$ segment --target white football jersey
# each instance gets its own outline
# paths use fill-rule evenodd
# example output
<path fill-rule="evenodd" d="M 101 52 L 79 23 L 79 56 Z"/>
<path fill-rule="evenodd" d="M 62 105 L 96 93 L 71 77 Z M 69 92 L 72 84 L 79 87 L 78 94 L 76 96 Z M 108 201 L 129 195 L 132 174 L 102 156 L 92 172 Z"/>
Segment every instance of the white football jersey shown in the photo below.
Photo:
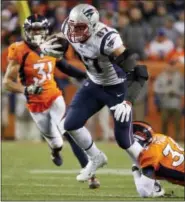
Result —
<path fill-rule="evenodd" d="M 126 75 L 121 68 L 111 62 L 111 58 L 110 56 L 113 51 L 118 48 L 123 44 L 122 40 L 119 34 L 115 29 L 111 28 L 104 24 L 99 22 L 96 27 L 95 31 L 87 41 L 83 43 L 74 43 L 70 42 L 68 38 L 67 33 L 68 28 L 67 19 L 66 19 L 63 24 L 61 29 L 66 38 L 75 50 L 79 56 L 82 61 L 85 65 L 87 69 L 87 74 L 90 79 L 95 83 L 101 85 L 113 85 L 121 83 L 125 81 Z"/>

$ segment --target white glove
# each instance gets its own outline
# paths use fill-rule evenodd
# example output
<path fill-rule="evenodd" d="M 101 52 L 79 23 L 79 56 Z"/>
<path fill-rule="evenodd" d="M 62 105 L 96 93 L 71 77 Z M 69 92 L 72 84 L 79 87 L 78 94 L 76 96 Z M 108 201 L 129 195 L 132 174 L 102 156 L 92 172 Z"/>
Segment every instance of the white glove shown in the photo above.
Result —
<path fill-rule="evenodd" d="M 124 119 L 127 123 L 129 120 L 130 115 L 132 108 L 132 104 L 126 101 L 123 101 L 123 102 L 114 106 L 109 109 L 111 110 L 115 110 L 114 115 L 114 116 L 117 122 L 118 121 L 121 119 L 121 122 L 124 122 Z"/>
<path fill-rule="evenodd" d="M 24 92 L 25 96 L 26 95 L 41 94 L 43 89 L 42 88 L 41 86 L 32 84 L 32 85 L 25 87 Z"/>
<path fill-rule="evenodd" d="M 58 40 L 55 36 L 55 38 L 50 39 L 41 44 L 40 47 L 41 52 L 45 55 L 47 55 L 58 58 L 62 56 L 64 54 L 62 53 L 64 52 L 60 51 L 54 49 L 60 48 L 63 46 L 60 44 L 52 44 Z"/>
<path fill-rule="evenodd" d="M 142 197 L 160 197 L 164 196 L 165 192 L 163 188 L 162 187 L 159 182 L 153 179 L 151 179 L 142 174 L 138 167 L 134 165 L 132 167 L 132 172 L 134 179 L 135 184 L 138 194 Z"/>

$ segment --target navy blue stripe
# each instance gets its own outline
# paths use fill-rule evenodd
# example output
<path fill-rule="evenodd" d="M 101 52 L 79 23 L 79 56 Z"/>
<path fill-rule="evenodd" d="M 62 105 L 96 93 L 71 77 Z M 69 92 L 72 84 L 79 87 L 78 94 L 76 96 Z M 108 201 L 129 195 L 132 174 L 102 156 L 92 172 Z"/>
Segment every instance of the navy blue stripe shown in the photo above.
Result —
<path fill-rule="evenodd" d="M 67 20 L 65 20 L 61 29 L 62 32 L 64 33 L 67 22 L 69 17 L 67 18 L 65 19 Z"/>
<path fill-rule="evenodd" d="M 21 81 L 22 84 L 25 85 L 26 79 L 24 70 L 25 64 L 25 62 L 29 54 L 29 52 L 28 52 L 24 54 L 22 60 L 22 62 L 20 66 L 19 74 Z"/>
<path fill-rule="evenodd" d="M 107 56 L 104 52 L 104 47 L 107 39 L 111 34 L 116 33 L 118 32 L 112 31 L 110 32 L 109 32 L 103 37 L 100 47 L 100 53 L 103 55 Z"/>
<path fill-rule="evenodd" d="M 25 85 L 26 85 L 26 78 L 24 70 L 26 60 L 29 54 L 29 52 L 28 52 L 23 55 L 22 62 L 20 66 L 19 72 L 19 76 L 22 84 Z M 29 98 L 27 94 L 25 94 L 27 101 L 28 103 L 29 99 Z"/>
<path fill-rule="evenodd" d="M 155 173 L 157 177 L 160 177 L 169 179 L 181 181 L 183 182 L 185 179 L 184 173 L 179 171 L 168 168 L 165 167 L 160 164 L 159 170 Z"/>

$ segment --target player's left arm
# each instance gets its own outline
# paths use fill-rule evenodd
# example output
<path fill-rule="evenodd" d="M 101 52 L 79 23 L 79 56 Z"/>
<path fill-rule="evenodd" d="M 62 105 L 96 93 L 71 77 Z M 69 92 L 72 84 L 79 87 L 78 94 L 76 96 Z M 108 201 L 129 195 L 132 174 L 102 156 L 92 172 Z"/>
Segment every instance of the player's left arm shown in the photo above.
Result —
<path fill-rule="evenodd" d="M 115 38 L 112 39 L 112 43 L 111 41 L 107 43 L 107 47 L 109 43 L 110 44 L 112 45 L 112 49 L 111 56 L 114 60 L 112 62 L 119 66 L 123 71 L 127 73 L 127 80 L 128 88 L 126 96 L 123 101 L 123 102 L 114 106 L 109 109 L 114 110 L 115 110 L 114 115 L 114 116 L 117 121 L 125 122 L 123 121 L 129 121 L 132 107 L 133 104 L 140 92 L 145 83 L 148 79 L 148 74 L 147 69 L 145 65 L 138 65 L 136 59 L 135 54 L 130 50 L 124 47 L 123 43 L 118 33 Z"/>
<path fill-rule="evenodd" d="M 145 83 L 148 79 L 148 73 L 147 69 L 145 65 L 141 65 L 137 64 L 137 62 L 135 56 L 132 52 L 131 50 L 127 49 L 122 45 L 120 47 L 113 51 L 112 55 L 116 58 L 114 62 L 120 67 L 128 74 L 127 78 L 128 82 L 128 92 L 126 96 L 125 100 L 132 104 L 134 103 L 141 90 Z"/>

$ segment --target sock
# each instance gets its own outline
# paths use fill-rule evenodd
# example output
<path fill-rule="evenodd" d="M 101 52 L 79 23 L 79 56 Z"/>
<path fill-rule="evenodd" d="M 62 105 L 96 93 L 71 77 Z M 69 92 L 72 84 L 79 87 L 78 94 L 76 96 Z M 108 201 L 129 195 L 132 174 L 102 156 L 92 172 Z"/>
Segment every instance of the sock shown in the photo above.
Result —
<path fill-rule="evenodd" d="M 88 130 L 84 127 L 82 128 L 81 128 L 77 130 L 71 131 L 69 132 L 72 136 L 78 145 L 85 150 L 90 157 L 94 156 L 95 155 L 100 152 L 100 151 L 93 142 L 92 138 Z"/>
<path fill-rule="evenodd" d="M 139 166 L 138 159 L 139 154 L 140 154 L 143 149 L 143 147 L 136 141 L 127 149 L 126 150 L 127 152 L 133 161 L 133 163 L 137 165 L 138 166 Z"/>
<path fill-rule="evenodd" d="M 71 147 L 74 154 L 78 160 L 82 168 L 83 168 L 87 165 L 88 161 L 88 159 L 87 155 L 83 149 L 79 147 L 75 141 L 67 131 L 66 133 L 64 133 L 65 138 L 67 139 Z"/>
<path fill-rule="evenodd" d="M 89 148 L 85 149 L 85 150 L 90 157 L 92 157 L 98 154 L 99 152 L 100 154 L 100 151 L 96 146 L 94 142 L 93 141 Z"/>

